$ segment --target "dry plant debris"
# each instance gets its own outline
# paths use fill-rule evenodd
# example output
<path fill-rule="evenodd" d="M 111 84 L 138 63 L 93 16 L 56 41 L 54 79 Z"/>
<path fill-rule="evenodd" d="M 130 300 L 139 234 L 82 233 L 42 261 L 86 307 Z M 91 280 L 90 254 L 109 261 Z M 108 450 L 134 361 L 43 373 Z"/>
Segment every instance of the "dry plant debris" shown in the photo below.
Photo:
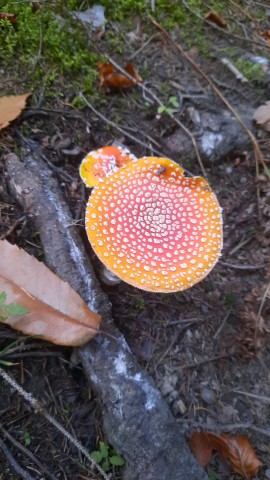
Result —
<path fill-rule="evenodd" d="M 16 17 L 13 13 L 1 12 L 0 13 L 0 20 L 7 20 L 11 23 L 13 24 L 16 23 Z"/>
<path fill-rule="evenodd" d="M 8 126 L 10 122 L 17 118 L 21 113 L 21 112 L 25 107 L 27 98 L 32 94 L 27 92 L 26 94 L 15 96 L 5 96 L 0 98 L 0 130 Z"/>
<path fill-rule="evenodd" d="M 29 335 L 37 335 L 48 341 L 58 344 L 75 346 L 84 344 L 98 332 L 100 317 L 90 310 L 78 294 L 71 288 L 69 284 L 63 281 L 49 270 L 46 266 L 29 255 L 23 250 L 3 239 L 0 243 L 0 290 L 6 293 L 8 303 L 16 302 L 27 309 L 28 313 L 14 317 L 10 316 L 3 321 L 13 328 Z"/>
<path fill-rule="evenodd" d="M 245 480 L 252 480 L 257 473 L 262 463 L 258 458 L 249 441 L 245 436 L 232 436 L 228 434 L 224 434 L 218 435 L 211 432 L 194 432 L 190 439 L 190 446 L 193 453 L 199 464 L 204 467 L 208 464 L 212 457 L 212 454 L 214 450 L 218 452 L 222 459 L 230 461 L 233 471 L 240 474 Z"/>
<path fill-rule="evenodd" d="M 118 73 L 113 65 L 109 63 L 102 62 L 98 64 L 100 86 L 104 88 L 108 87 L 111 88 L 117 88 L 130 87 L 142 82 L 143 80 L 137 72 L 134 66 L 130 63 L 125 66 L 124 69 L 130 76 L 134 78 L 134 81 L 123 74 L 122 73 Z"/>
<path fill-rule="evenodd" d="M 211 11 L 207 12 L 204 18 L 210 22 L 215 24 L 216 25 L 221 28 L 227 28 L 228 26 L 227 22 L 216 12 L 214 11 Z"/>
<path fill-rule="evenodd" d="M 270 101 L 268 101 L 263 105 L 259 106 L 254 113 L 253 118 L 263 129 L 269 132 L 270 130 Z"/>
<path fill-rule="evenodd" d="M 267 31 L 260 32 L 261 37 L 263 38 L 269 47 L 270 47 L 270 30 L 265 30 Z"/>
<path fill-rule="evenodd" d="M 242 328 L 237 337 L 238 342 L 243 355 L 249 358 L 260 353 L 268 338 L 270 331 L 270 324 L 269 320 L 270 308 L 270 296 L 267 294 L 264 300 L 264 292 L 267 292 L 267 284 L 262 284 L 259 286 L 255 286 L 249 294 L 245 298 L 245 303 L 240 313 L 240 317 L 242 321 Z"/>

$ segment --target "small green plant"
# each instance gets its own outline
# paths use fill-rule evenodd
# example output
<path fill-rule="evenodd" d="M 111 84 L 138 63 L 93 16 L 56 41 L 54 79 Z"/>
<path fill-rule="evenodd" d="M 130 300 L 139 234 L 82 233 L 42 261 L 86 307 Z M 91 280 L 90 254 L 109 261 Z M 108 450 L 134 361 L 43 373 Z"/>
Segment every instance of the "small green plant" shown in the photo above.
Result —
<path fill-rule="evenodd" d="M 135 298 L 134 305 L 137 310 L 144 311 L 145 309 L 145 302 L 144 298 L 140 297 L 136 297 L 138 298 Z"/>
<path fill-rule="evenodd" d="M 24 432 L 24 442 L 26 447 L 28 447 L 31 443 L 31 438 L 30 434 L 26 429 Z"/>
<path fill-rule="evenodd" d="M 6 304 L 7 296 L 6 292 L 1 292 L 0 295 L 0 321 L 3 321 L 10 316 L 14 316 L 21 315 L 28 313 L 28 310 L 24 307 L 16 303 L 14 303 Z"/>
<path fill-rule="evenodd" d="M 208 480 L 220 480 L 220 477 L 216 474 L 215 473 L 211 474 L 208 478 Z"/>
<path fill-rule="evenodd" d="M 160 105 L 157 112 L 160 114 L 167 113 L 168 115 L 172 115 L 177 112 L 177 110 L 180 106 L 180 105 L 176 96 L 171 96 L 168 101 L 168 105 Z"/>
<path fill-rule="evenodd" d="M 7 296 L 6 292 L 1 292 L 0 295 L 0 321 L 3 321 L 10 316 L 14 316 L 21 315 L 28 313 L 28 310 L 24 307 L 18 304 L 14 303 L 6 304 Z M 18 342 L 22 339 L 18 339 L 14 342 L 13 342 L 1 350 L 0 351 L 0 364 L 7 366 L 9 366 L 13 365 L 12 362 L 6 361 L 7 360 L 2 360 L 1 357 L 3 357 L 8 353 L 9 353 L 14 346 L 18 344 Z"/>
<path fill-rule="evenodd" d="M 229 292 L 225 295 L 225 302 L 228 307 L 233 307 L 235 303 L 235 297 L 233 293 Z"/>
<path fill-rule="evenodd" d="M 100 441 L 99 444 L 99 450 L 94 451 L 91 453 L 91 457 L 99 464 L 105 472 L 109 470 L 114 466 L 123 466 L 125 462 L 123 458 L 119 455 L 116 454 L 112 447 L 105 444 L 104 442 Z"/>

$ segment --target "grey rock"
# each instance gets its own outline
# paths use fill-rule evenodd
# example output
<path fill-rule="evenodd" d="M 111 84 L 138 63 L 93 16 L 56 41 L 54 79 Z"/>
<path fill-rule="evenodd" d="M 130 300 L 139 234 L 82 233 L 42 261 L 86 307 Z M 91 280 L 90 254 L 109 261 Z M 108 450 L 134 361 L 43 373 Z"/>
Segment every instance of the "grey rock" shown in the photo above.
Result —
<path fill-rule="evenodd" d="M 223 111 L 219 113 L 206 111 L 197 112 L 196 122 L 197 132 L 193 133 L 197 142 L 200 154 L 203 160 L 205 165 L 210 165 L 218 162 L 228 155 L 232 153 L 236 155 L 246 149 L 251 145 L 251 140 L 238 121 L 227 112 Z M 163 150 L 181 163 L 185 159 L 192 161 L 196 160 L 196 155 L 190 138 L 180 129 L 179 129 L 163 140 Z M 254 130 L 250 119 L 246 118 L 242 120 L 247 124 L 249 129 Z M 199 116 L 201 121 L 200 126 L 198 124 Z"/>

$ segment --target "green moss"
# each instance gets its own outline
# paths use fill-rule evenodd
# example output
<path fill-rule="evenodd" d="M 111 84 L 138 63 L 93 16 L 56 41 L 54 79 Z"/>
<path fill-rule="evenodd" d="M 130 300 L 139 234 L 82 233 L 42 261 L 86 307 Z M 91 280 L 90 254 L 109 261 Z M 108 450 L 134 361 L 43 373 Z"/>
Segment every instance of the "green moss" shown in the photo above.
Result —
<path fill-rule="evenodd" d="M 241 59 L 236 60 L 235 65 L 238 70 L 251 82 L 263 82 L 265 78 L 265 75 L 262 69 L 258 64 L 246 59 Z"/>
<path fill-rule="evenodd" d="M 0 56 L 6 67 L 13 66 L 13 74 L 17 75 L 19 80 L 22 76 L 30 76 L 33 87 L 45 79 L 52 83 L 59 76 L 69 76 L 70 80 L 77 77 L 87 75 L 88 81 L 87 89 L 90 90 L 96 77 L 96 66 L 99 56 L 88 47 L 85 31 L 81 26 L 80 22 L 73 20 L 69 17 L 56 17 L 56 12 L 46 5 L 35 12 L 30 4 L 17 4 L 3 6 L 1 10 L 16 14 L 16 23 L 12 24 L 6 20 L 0 21 Z"/>

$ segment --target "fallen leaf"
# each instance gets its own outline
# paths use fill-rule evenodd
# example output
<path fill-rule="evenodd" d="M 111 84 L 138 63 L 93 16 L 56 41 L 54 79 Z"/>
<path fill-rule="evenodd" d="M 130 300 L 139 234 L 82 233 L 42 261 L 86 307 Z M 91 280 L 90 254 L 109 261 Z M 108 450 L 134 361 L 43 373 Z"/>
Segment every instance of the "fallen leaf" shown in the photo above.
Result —
<path fill-rule="evenodd" d="M 130 87 L 136 85 L 137 82 L 142 82 L 142 79 L 137 72 L 135 68 L 132 64 L 128 64 L 123 68 L 129 75 L 135 79 L 135 81 L 133 81 L 129 78 L 122 74 L 117 72 L 114 67 L 114 66 L 108 63 L 103 62 L 98 64 L 100 86 L 104 88 L 108 87 L 113 88 L 117 88 Z"/>
<path fill-rule="evenodd" d="M 228 459 L 230 462 L 234 472 L 238 473 L 246 480 L 251 480 L 257 473 L 262 463 L 258 458 L 249 441 L 245 436 L 232 436 L 227 434 L 217 435 L 211 432 L 196 432 L 191 436 L 190 445 L 192 451 L 199 464 L 203 467 L 207 465 L 211 458 L 210 451 L 216 450 L 223 459 Z"/>
<path fill-rule="evenodd" d="M 63 281 L 42 263 L 29 255 L 23 250 L 3 239 L 0 243 L 0 292 L 6 292 L 6 303 L 16 303 L 26 308 L 29 313 L 4 319 L 4 323 L 28 335 L 39 335 L 44 339 L 56 344 L 77 346 L 85 343 L 97 333 L 101 317 L 90 310 L 78 294 L 71 288 L 69 284 Z"/>
<path fill-rule="evenodd" d="M 189 441 L 190 447 L 191 450 L 194 456 L 201 467 L 204 468 L 210 461 L 212 456 L 213 448 L 211 441 L 208 440 L 207 435 L 203 432 L 194 432 L 191 436 Z"/>
<path fill-rule="evenodd" d="M 217 12 L 213 11 L 210 11 L 205 14 L 204 18 L 210 22 L 213 23 L 219 27 L 224 29 L 228 27 L 227 23 Z"/>
<path fill-rule="evenodd" d="M 263 105 L 259 106 L 255 111 L 253 117 L 254 120 L 260 125 L 262 125 L 264 130 L 269 131 L 270 131 L 270 101 L 268 101 Z"/>
<path fill-rule="evenodd" d="M 9 21 L 9 22 L 13 24 L 16 23 L 16 19 L 15 14 L 4 12 L 0 12 L 0 20 L 5 20 L 5 19 Z"/>
<path fill-rule="evenodd" d="M 267 30 L 263 32 L 260 32 L 261 37 L 263 37 L 263 38 L 269 47 L 270 47 L 270 30 Z"/>
<path fill-rule="evenodd" d="M 30 93 L 16 96 L 5 96 L 0 98 L 0 130 L 8 126 L 11 121 L 17 118 L 25 107 L 27 98 L 32 94 Z"/>
<path fill-rule="evenodd" d="M 262 463 L 258 458 L 249 441 L 246 437 L 242 436 L 236 436 L 234 437 L 229 435 L 223 434 L 221 437 L 223 441 L 223 450 L 226 457 L 231 463 L 233 470 L 243 476 L 247 480 L 251 480 L 257 473 Z M 219 453 L 221 453 L 219 449 Z"/>

